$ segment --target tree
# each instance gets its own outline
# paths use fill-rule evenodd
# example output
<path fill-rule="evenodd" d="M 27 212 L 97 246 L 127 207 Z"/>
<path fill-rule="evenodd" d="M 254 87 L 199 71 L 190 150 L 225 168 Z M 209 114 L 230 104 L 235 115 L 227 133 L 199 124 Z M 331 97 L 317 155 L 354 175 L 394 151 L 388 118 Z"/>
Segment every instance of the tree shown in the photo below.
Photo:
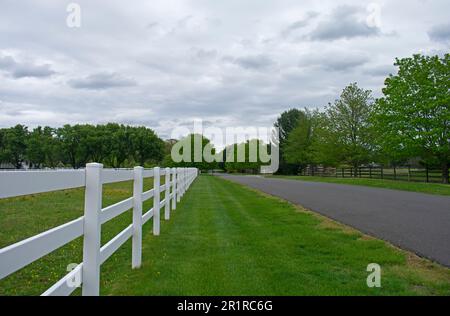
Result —
<path fill-rule="evenodd" d="M 84 167 L 87 162 L 89 162 L 90 156 L 88 141 L 89 133 L 93 133 L 93 128 L 86 125 L 76 125 L 72 126 L 68 125 L 64 125 L 62 128 L 58 128 L 56 133 L 59 141 L 61 145 L 62 156 L 62 160 L 64 164 L 68 164 L 77 169 L 78 168 Z"/>
<path fill-rule="evenodd" d="M 377 100 L 374 112 L 373 119 L 376 129 L 380 136 L 380 142 L 385 151 L 389 153 L 396 152 L 408 157 L 421 157 L 428 165 L 439 164 L 442 170 L 442 182 L 449 183 L 450 151 L 450 54 L 446 54 L 444 57 L 415 55 L 411 58 L 397 59 L 394 65 L 398 67 L 398 75 L 391 75 L 386 79 L 383 91 L 384 97 Z"/>
<path fill-rule="evenodd" d="M 297 127 L 298 121 L 301 116 L 305 114 L 300 110 L 293 108 L 282 113 L 277 119 L 276 123 L 274 124 L 279 130 L 279 137 L 280 145 L 284 144 L 287 139 L 290 132 Z"/>
<path fill-rule="evenodd" d="M 312 113 L 306 109 L 300 115 L 297 123 L 297 127 L 292 130 L 288 135 L 283 147 L 283 157 L 286 162 L 299 165 L 301 169 L 304 168 L 309 164 L 315 163 L 312 147 L 314 143 L 316 119 L 316 113 Z"/>
<path fill-rule="evenodd" d="M 284 174 L 289 174 L 297 172 L 298 168 L 298 164 L 290 164 L 284 160 L 284 155 L 283 148 L 285 148 L 285 144 L 291 131 L 295 129 L 297 126 L 299 119 L 304 113 L 296 108 L 285 111 L 278 118 L 274 125 L 279 131 L 280 160 L 278 172 Z"/>
<path fill-rule="evenodd" d="M 176 167 L 194 167 L 203 170 L 211 170 L 217 168 L 218 165 L 215 159 L 216 153 L 214 146 L 209 139 L 199 134 L 190 134 L 172 145 L 171 154 L 171 158 L 172 161 L 171 166 Z M 176 155 L 183 161 L 174 161 L 172 160 Z M 207 153 L 208 151 L 211 155 L 210 159 L 205 157 L 204 153 Z"/>
<path fill-rule="evenodd" d="M 123 167 L 126 160 L 130 158 L 131 150 L 131 128 L 127 126 L 116 124 L 118 123 L 108 123 L 104 128 L 104 134 L 103 138 L 104 146 L 104 160 L 106 164 L 114 168 L 118 168 Z"/>
<path fill-rule="evenodd" d="M 339 99 L 333 104 L 329 104 L 326 110 L 328 135 L 332 137 L 328 141 L 329 145 L 335 147 L 339 162 L 348 164 L 356 168 L 365 163 L 370 162 L 373 147 L 372 143 L 370 118 L 373 105 L 373 100 L 370 90 L 365 90 L 358 87 L 356 83 L 352 83 L 344 89 Z"/>
<path fill-rule="evenodd" d="M 312 161 L 316 164 L 326 166 L 332 166 L 336 167 L 341 164 L 343 155 L 343 149 L 339 143 L 339 138 L 330 127 L 330 120 L 326 113 L 316 111 L 314 118 L 314 136 L 312 145 L 310 147 L 312 157 Z"/>
<path fill-rule="evenodd" d="M 30 166 L 39 168 L 44 166 L 53 168 L 57 166 L 57 165 L 60 160 L 60 145 L 58 140 L 55 136 L 55 130 L 49 126 L 43 127 L 39 126 L 30 132 L 26 142 L 26 158 L 29 162 Z"/>
<path fill-rule="evenodd" d="M 164 144 L 162 140 L 150 129 L 142 126 L 140 127 L 134 127 L 130 128 L 131 146 L 131 154 L 134 159 L 138 163 L 143 167 L 147 161 L 154 163 L 162 160 L 164 155 Z"/>
<path fill-rule="evenodd" d="M 225 169 L 229 172 L 246 172 L 250 171 L 253 173 L 258 173 L 262 165 L 267 164 L 262 162 L 260 156 L 260 146 L 266 150 L 267 148 L 265 144 L 261 140 L 257 139 L 251 139 L 246 142 L 238 144 L 234 144 L 226 147 L 224 150 L 225 155 L 230 156 L 226 158 L 224 165 Z"/>
<path fill-rule="evenodd" d="M 39 126 L 32 131 L 29 135 L 26 142 L 26 156 L 31 166 L 42 167 L 46 160 L 46 150 L 44 146 L 45 139 L 44 141 L 43 127 Z"/>
<path fill-rule="evenodd" d="M 3 130 L 1 137 L 0 146 L 0 159 L 2 162 L 11 163 L 16 169 L 20 169 L 26 157 L 26 144 L 28 135 L 28 131 L 27 127 L 19 124 L 14 127 L 8 128 Z"/>
<path fill-rule="evenodd" d="M 60 163 L 61 159 L 61 150 L 59 141 L 56 136 L 56 129 L 46 126 L 43 130 L 43 146 L 45 154 L 45 164 L 47 167 L 54 168 Z"/>

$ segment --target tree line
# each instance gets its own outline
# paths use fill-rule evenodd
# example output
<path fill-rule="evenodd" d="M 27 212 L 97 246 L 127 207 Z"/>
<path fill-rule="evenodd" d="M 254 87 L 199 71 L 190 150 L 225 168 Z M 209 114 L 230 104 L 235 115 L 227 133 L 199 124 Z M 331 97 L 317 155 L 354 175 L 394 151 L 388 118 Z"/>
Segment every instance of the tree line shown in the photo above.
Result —
<path fill-rule="evenodd" d="M 176 167 L 195 167 L 204 171 L 216 169 L 221 169 L 230 172 L 246 172 L 255 173 L 259 172 L 261 165 L 265 164 L 260 156 L 259 146 L 265 146 L 261 140 L 255 139 L 248 140 L 245 142 L 232 144 L 227 146 L 222 151 L 217 151 L 213 144 L 208 138 L 203 135 L 197 134 L 191 134 L 173 143 L 163 162 L 163 166 Z M 196 152 L 195 143 L 198 143 L 202 153 L 212 153 L 209 158 L 204 155 L 199 155 L 201 151 Z M 184 158 L 180 161 L 174 161 L 174 154 Z M 270 147 L 269 145 L 267 153 L 270 154 Z M 176 146 L 172 154 L 172 146 Z"/>
<path fill-rule="evenodd" d="M 155 133 L 151 128 L 139 127 L 111 123 L 104 125 L 65 125 L 59 128 L 53 128 L 48 126 L 35 128 L 30 130 L 25 125 L 17 125 L 13 127 L 0 129 L 0 163 L 9 164 L 15 168 L 20 169 L 26 164 L 31 168 L 52 168 L 63 167 L 80 168 L 89 162 L 101 162 L 106 166 L 115 168 L 132 166 L 138 164 L 143 166 L 156 164 L 161 161 L 165 153 L 165 144 Z"/>
<path fill-rule="evenodd" d="M 449 183 L 450 151 L 450 53 L 443 57 L 416 55 L 410 58 L 396 59 L 395 64 L 398 70 L 397 74 L 391 75 L 386 79 L 382 97 L 377 99 L 372 96 L 372 91 L 361 88 L 354 82 L 344 89 L 338 99 L 328 105 L 324 110 L 292 109 L 281 114 L 274 125 L 280 130 L 280 143 L 281 163 L 279 173 L 295 174 L 307 167 L 321 166 L 328 167 L 348 166 L 356 168 L 362 166 L 374 164 L 396 166 L 409 164 L 413 161 L 430 168 L 439 168 L 442 172 L 442 182 Z"/>

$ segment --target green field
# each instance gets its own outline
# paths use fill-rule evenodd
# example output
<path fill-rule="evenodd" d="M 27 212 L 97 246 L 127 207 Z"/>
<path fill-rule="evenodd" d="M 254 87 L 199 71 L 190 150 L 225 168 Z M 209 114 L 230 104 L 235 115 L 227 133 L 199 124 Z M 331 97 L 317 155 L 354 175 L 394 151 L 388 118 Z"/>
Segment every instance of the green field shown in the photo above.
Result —
<path fill-rule="evenodd" d="M 259 193 L 235 183 L 212 176 L 201 176 L 194 183 L 174 212 L 170 221 L 161 223 L 161 236 L 155 238 L 151 233 L 151 222 L 144 225 L 143 248 L 143 267 L 137 270 L 131 270 L 131 242 L 129 241 L 102 266 L 101 283 L 101 295 L 450 295 L 450 270 L 406 252 L 312 213 L 304 211 L 286 202 Z M 82 215 L 83 190 L 70 190 L 17 198 L 0 200 L 0 247 L 4 246 Z M 68 263 L 81 261 L 81 240 L 78 240 L 5 279 L 0 281 L 0 295 L 28 294 L 35 295 L 40 294 L 62 276 Z M 105 187 L 105 206 L 131 195 L 131 183 L 119 183 Z M 103 226 L 103 244 L 131 222 L 131 211 Z M 382 288 L 370 288 L 366 287 L 367 265 L 374 262 L 382 266 Z"/>
<path fill-rule="evenodd" d="M 341 178 L 329 177 L 307 176 L 290 176 L 276 175 L 267 177 L 272 177 L 289 179 L 305 181 L 333 183 L 365 186 L 383 188 L 417 192 L 439 195 L 450 195 L 450 185 L 446 184 L 401 181 L 377 179 L 357 178 Z"/>

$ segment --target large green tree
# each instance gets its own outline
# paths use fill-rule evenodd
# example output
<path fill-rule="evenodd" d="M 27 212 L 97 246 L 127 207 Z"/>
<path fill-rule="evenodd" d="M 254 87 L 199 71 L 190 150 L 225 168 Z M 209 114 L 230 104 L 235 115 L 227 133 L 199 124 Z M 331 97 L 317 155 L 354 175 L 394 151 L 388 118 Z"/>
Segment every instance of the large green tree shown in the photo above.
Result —
<path fill-rule="evenodd" d="M 0 161 L 3 162 L 12 164 L 15 168 L 20 169 L 22 165 L 26 158 L 26 153 L 27 147 L 26 147 L 28 135 L 29 133 L 27 127 L 20 124 L 10 128 L 2 129 L 0 136 Z"/>
<path fill-rule="evenodd" d="M 416 55 L 410 58 L 396 59 L 395 65 L 398 69 L 398 73 L 386 79 L 383 91 L 384 97 L 380 98 L 376 103 L 373 119 L 377 131 L 380 135 L 379 139 L 382 146 L 387 153 L 398 154 L 409 157 L 421 157 L 429 165 L 439 165 L 442 170 L 442 182 L 449 183 L 450 151 L 450 54 L 446 54 L 445 57 Z"/>
<path fill-rule="evenodd" d="M 288 138 L 290 133 L 297 127 L 300 117 L 305 115 L 300 109 L 293 108 L 286 111 L 281 114 L 277 119 L 274 125 L 279 131 L 280 160 L 279 165 L 278 173 L 285 174 L 289 174 L 296 173 L 299 167 L 298 164 L 293 164 L 286 161 L 284 157 L 284 149 Z"/>
<path fill-rule="evenodd" d="M 26 144 L 26 157 L 32 167 L 42 167 L 44 166 L 53 168 L 56 167 L 60 159 L 61 153 L 58 139 L 55 136 L 55 130 L 52 128 L 47 126 L 45 127 L 37 126 L 33 131 L 29 133 Z"/>
<path fill-rule="evenodd" d="M 373 108 L 373 99 L 370 90 L 366 90 L 358 87 L 356 83 L 352 83 L 343 90 L 340 96 L 334 103 L 329 105 L 326 110 L 327 122 L 327 135 L 331 138 L 323 140 L 330 146 L 334 147 L 337 160 L 341 163 L 350 165 L 356 168 L 362 164 L 370 162 L 372 157 L 373 145 L 372 133 L 373 129 L 370 122 L 371 112 Z M 329 147 L 328 151 L 333 152 Z"/>
<path fill-rule="evenodd" d="M 317 122 L 316 113 L 313 113 L 306 109 L 299 115 L 296 127 L 290 132 L 282 148 L 283 159 L 290 164 L 296 164 L 300 166 L 300 168 L 304 168 L 308 165 L 314 163 L 315 159 L 313 150 L 312 150 L 314 142 L 316 122 Z"/>
<path fill-rule="evenodd" d="M 96 132 L 95 126 L 89 125 L 65 125 L 57 130 L 57 136 L 61 146 L 63 164 L 70 164 L 74 168 L 80 168 L 90 161 L 99 161 L 101 160 L 94 159 L 95 153 L 102 149 L 95 147 L 102 143 L 97 140 L 98 136 Z"/>
<path fill-rule="evenodd" d="M 134 158 L 134 160 L 142 166 L 145 166 L 146 162 L 153 164 L 158 162 L 162 160 L 164 155 L 164 144 L 162 140 L 156 135 L 154 131 L 148 128 L 143 126 L 139 127 L 135 127 L 131 128 L 130 134 L 131 140 L 131 154 Z"/>
<path fill-rule="evenodd" d="M 164 163 L 169 166 L 176 167 L 194 167 L 203 170 L 210 170 L 215 169 L 219 166 L 216 160 L 216 151 L 210 140 L 201 134 L 191 134 L 175 142 L 171 141 L 172 145 L 170 156 L 166 158 Z"/>
<path fill-rule="evenodd" d="M 226 171 L 231 172 L 246 172 L 250 171 L 253 173 L 258 173 L 263 165 L 268 163 L 263 163 L 260 155 L 260 147 L 267 151 L 267 145 L 258 139 L 252 139 L 245 142 L 239 144 L 235 144 L 228 146 L 224 150 L 224 154 L 225 158 L 224 167 Z"/>
<path fill-rule="evenodd" d="M 105 134 L 103 138 L 104 142 L 104 159 L 107 165 L 115 168 L 124 167 L 125 161 L 130 158 L 131 152 L 132 152 L 131 139 L 132 138 L 131 133 L 132 127 L 127 126 L 115 123 L 108 123 L 104 128 L 104 132 Z"/>
<path fill-rule="evenodd" d="M 314 117 L 314 133 L 313 142 L 309 149 L 311 152 L 313 162 L 318 165 L 328 166 L 332 166 L 336 167 L 342 164 L 344 155 L 343 153 L 343 149 L 340 144 L 339 136 L 330 127 L 330 120 L 326 112 L 322 112 L 316 111 Z"/>

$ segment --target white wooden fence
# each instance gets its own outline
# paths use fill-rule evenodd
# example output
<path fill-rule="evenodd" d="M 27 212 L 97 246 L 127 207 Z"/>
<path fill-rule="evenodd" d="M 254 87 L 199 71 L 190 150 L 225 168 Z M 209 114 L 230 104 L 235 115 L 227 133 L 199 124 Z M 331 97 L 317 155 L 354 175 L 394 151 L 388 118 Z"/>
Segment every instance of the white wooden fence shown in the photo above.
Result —
<path fill-rule="evenodd" d="M 100 266 L 132 236 L 132 269 L 141 267 L 142 249 L 142 226 L 153 217 L 153 235 L 160 235 L 160 210 L 164 207 L 164 216 L 167 221 L 170 217 L 170 211 L 176 209 L 177 203 L 197 176 L 199 171 L 195 168 L 161 168 L 145 169 L 139 166 L 132 169 L 103 169 L 103 164 L 89 163 L 84 170 L 36 171 L 6 171 L 0 172 L 0 198 L 4 198 L 81 187 L 85 187 L 85 193 L 84 216 L 67 223 L 4 248 L 0 249 L 0 280 L 83 235 L 83 262 L 43 293 L 42 296 L 61 295 L 69 295 L 76 289 L 77 285 L 82 285 L 82 295 L 93 296 L 99 295 L 100 279 Z M 133 179 L 133 196 L 108 207 L 102 208 L 102 184 L 119 182 Z M 104 223 L 133 208 L 133 220 L 131 224 L 107 243 L 101 247 L 101 228 Z M 143 192 L 143 178 L 153 177 L 154 183 L 152 190 Z M 153 207 L 143 214 L 143 203 L 153 197 Z M 160 176 L 165 176 L 165 185 L 160 185 Z M 164 199 L 160 201 L 161 192 L 165 192 Z"/>

